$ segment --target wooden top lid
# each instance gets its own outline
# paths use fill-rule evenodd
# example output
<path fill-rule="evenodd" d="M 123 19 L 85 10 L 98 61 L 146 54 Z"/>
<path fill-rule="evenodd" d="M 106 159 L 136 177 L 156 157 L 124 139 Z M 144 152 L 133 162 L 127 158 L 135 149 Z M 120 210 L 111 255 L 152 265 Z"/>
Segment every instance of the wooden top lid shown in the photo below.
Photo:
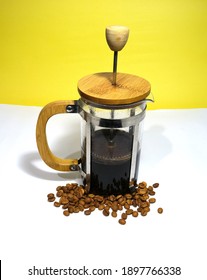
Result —
<path fill-rule="evenodd" d="M 112 85 L 113 76 L 113 72 L 105 72 L 103 73 L 97 73 L 90 75 L 84 77 L 79 80 L 78 85 L 78 89 L 80 96 L 86 99 L 99 104 L 110 105 L 117 105 L 128 104 L 140 101 L 145 99 L 150 93 L 151 87 L 150 83 L 146 80 L 140 77 L 134 75 L 121 73 L 117 73 L 116 85 Z"/>

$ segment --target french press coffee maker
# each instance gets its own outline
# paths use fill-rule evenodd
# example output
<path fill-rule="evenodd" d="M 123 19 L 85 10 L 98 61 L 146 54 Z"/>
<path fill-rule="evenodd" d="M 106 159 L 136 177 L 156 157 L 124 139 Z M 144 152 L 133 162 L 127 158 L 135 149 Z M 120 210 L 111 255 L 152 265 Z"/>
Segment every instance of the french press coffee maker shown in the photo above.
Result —
<path fill-rule="evenodd" d="M 96 73 L 82 78 L 78 83 L 78 91 L 81 99 L 73 101 L 69 100 L 65 101 L 57 101 L 50 103 L 43 108 L 38 118 L 36 130 L 36 139 L 38 148 L 40 155 L 47 165 L 56 170 L 69 172 L 70 171 L 80 171 L 83 179 L 83 183 L 87 190 L 91 193 L 103 195 L 118 194 L 123 194 L 132 191 L 137 181 L 141 147 L 142 128 L 146 110 L 146 103 L 153 100 L 147 98 L 150 93 L 151 87 L 148 81 L 140 77 L 131 74 L 117 73 L 117 65 L 118 53 L 125 45 L 128 39 L 129 29 L 123 26 L 110 26 L 106 28 L 106 38 L 110 49 L 114 51 L 113 72 Z M 46 132 L 47 122 L 51 116 L 63 113 L 78 113 L 81 117 L 81 159 L 65 159 L 55 156 L 48 146 Z"/>

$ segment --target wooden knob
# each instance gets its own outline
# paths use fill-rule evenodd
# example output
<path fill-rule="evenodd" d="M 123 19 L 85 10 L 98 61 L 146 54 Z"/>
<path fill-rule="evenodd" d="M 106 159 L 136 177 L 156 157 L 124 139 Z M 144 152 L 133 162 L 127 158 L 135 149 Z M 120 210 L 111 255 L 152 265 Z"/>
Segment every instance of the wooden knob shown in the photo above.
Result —
<path fill-rule="evenodd" d="M 118 51 L 122 50 L 126 43 L 128 39 L 129 33 L 129 28 L 125 26 L 121 26 L 118 25 L 114 26 L 108 26 L 106 29 L 106 39 L 109 46 L 112 51 Z"/>

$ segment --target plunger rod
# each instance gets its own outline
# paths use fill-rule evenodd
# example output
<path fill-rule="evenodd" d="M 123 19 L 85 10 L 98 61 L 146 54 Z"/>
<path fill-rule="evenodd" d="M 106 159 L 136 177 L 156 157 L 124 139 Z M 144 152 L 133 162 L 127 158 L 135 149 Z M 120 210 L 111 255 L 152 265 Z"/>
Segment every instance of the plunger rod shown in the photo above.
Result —
<path fill-rule="evenodd" d="M 115 85 L 116 85 L 116 79 L 117 73 L 117 69 L 118 55 L 118 51 L 114 51 L 114 55 L 113 66 L 113 80 L 112 84 Z"/>

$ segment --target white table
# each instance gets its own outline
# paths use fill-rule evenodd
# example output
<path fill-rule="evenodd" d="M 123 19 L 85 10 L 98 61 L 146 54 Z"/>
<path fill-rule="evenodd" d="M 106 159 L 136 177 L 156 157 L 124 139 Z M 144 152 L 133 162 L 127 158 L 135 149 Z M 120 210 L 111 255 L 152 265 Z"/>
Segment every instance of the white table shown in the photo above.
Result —
<path fill-rule="evenodd" d="M 53 207 L 52 203 L 47 203 L 47 194 L 55 191 L 56 187 L 72 181 L 82 182 L 78 173 L 62 173 L 51 169 L 41 160 L 36 147 L 35 132 L 36 121 L 41 108 L 37 107 L 6 105 L 0 105 L 0 169 L 1 179 L 0 190 L 1 194 L 0 213 L 0 258 L 2 262 L 2 279 L 49 279 L 48 276 L 28 276 L 28 269 L 49 267 L 56 268 L 81 268 L 85 265 L 88 269 L 99 268 L 110 268 L 113 272 L 113 276 L 98 276 L 99 279 L 127 279 L 122 274 L 122 267 L 126 266 L 138 267 L 142 266 L 149 267 L 181 267 L 182 272 L 181 276 L 167 276 L 171 279 L 205 279 L 206 270 L 207 232 L 206 228 L 207 200 L 207 109 L 173 110 L 164 110 L 148 111 L 145 122 L 139 177 L 139 181 L 145 181 L 149 184 L 159 182 L 161 186 L 157 189 L 156 196 L 157 202 L 151 206 L 151 210 L 148 216 L 135 218 L 129 217 L 125 226 L 121 226 L 113 217 L 105 217 L 97 210 L 88 217 L 81 213 L 72 215 L 68 217 L 63 216 L 62 209 Z M 54 116 L 48 123 L 47 132 L 50 146 L 54 153 L 61 157 L 70 155 L 78 157 L 80 153 L 80 147 L 79 116 L 69 115 Z M 50 279 L 96 279 L 97 276 L 64 276 L 59 275 Z M 160 279 L 160 276 L 138 275 L 132 276 L 128 279 Z M 161 216 L 156 211 L 158 207 L 163 207 L 164 211 Z"/>

